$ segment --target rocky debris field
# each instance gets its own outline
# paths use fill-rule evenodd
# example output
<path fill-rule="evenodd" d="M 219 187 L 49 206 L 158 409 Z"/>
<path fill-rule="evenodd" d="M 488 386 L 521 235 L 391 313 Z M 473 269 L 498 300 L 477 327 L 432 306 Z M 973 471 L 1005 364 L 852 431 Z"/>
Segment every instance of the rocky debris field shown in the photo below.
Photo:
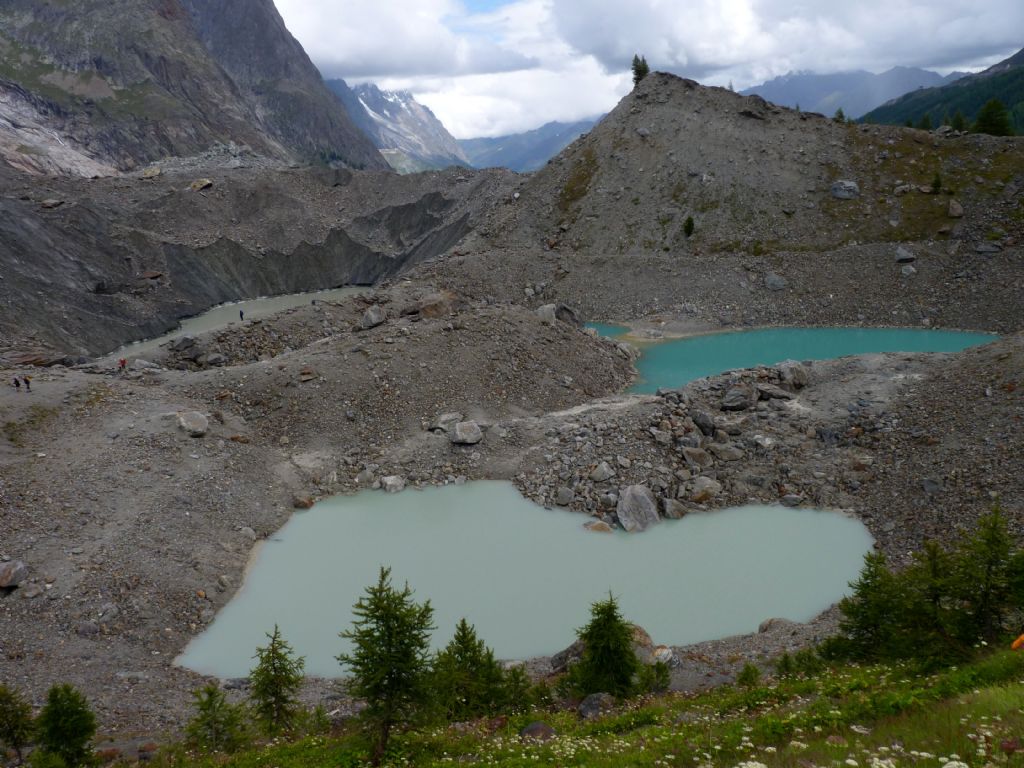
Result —
<path fill-rule="evenodd" d="M 575 254 L 571 256 L 527 248 L 460 255 L 420 268 L 416 273 L 466 295 L 514 301 L 530 307 L 561 301 L 574 306 L 590 321 L 630 320 L 657 328 L 666 323 L 683 321 L 694 330 L 786 325 L 939 327 L 1008 332 L 1019 328 L 1019 308 L 1024 300 L 1024 251 L 1015 248 L 984 255 L 970 253 L 949 244 L 927 243 L 903 247 L 892 244 L 859 245 L 815 254 L 783 253 L 771 257 L 725 253 L 689 258 L 673 254 Z M 910 250 L 913 272 L 905 275 L 900 250 Z"/>
<path fill-rule="evenodd" d="M 90 180 L 27 178 L 0 167 L 0 382 L 32 375 L 32 391 L 0 386 L 0 678 L 40 702 L 51 683 L 79 685 L 96 706 L 106 736 L 128 747 L 179 733 L 201 678 L 171 663 L 238 590 L 251 554 L 298 510 L 329 494 L 362 490 L 413 493 L 418 487 L 483 479 L 508 479 L 536 503 L 580 512 L 581 535 L 658 535 L 664 519 L 751 501 L 839 508 L 865 521 L 880 548 L 900 563 L 927 538 L 948 540 L 999 501 L 1019 539 L 1024 533 L 1022 457 L 1024 156 L 1020 141 L 840 124 L 654 73 L 596 128 L 536 175 L 451 170 L 410 176 L 328 169 L 269 168 L 237 147 L 198 161 L 166 161 L 129 176 Z M 630 321 L 649 337 L 683 331 L 779 324 L 951 327 L 1008 333 L 993 344 L 954 355 L 873 355 L 732 371 L 652 396 L 625 395 L 636 351 L 583 330 L 579 320 Z M 377 289 L 174 341 L 119 373 L 111 360 L 85 360 L 230 299 L 356 283 Z M 768 617 L 758 634 L 684 648 L 652 649 L 671 658 L 675 687 L 692 688 L 729 680 L 741 666 L 820 639 L 836 626 L 833 610 L 802 626 Z M 303 695 L 341 716 L 354 706 L 336 681 L 310 680 Z M 531 659 L 532 673 L 546 675 L 564 658 Z"/>
<path fill-rule="evenodd" d="M 298 309 L 197 337 L 117 375 L 110 363 L 43 369 L 5 369 L 6 380 L 32 370 L 33 392 L 1 389 L 0 571 L 0 676 L 39 700 L 56 679 L 80 685 L 95 703 L 105 730 L 120 743 L 174 733 L 187 717 L 199 676 L 172 666 L 172 660 L 239 588 L 252 547 L 322 495 L 368 488 L 410 493 L 417 487 L 487 478 L 509 479 L 538 503 L 579 510 L 582 536 L 618 527 L 657 536 L 659 520 L 753 500 L 843 508 L 866 522 L 885 551 L 901 557 L 926 535 L 946 536 L 986 511 L 997 493 L 1019 532 L 1024 491 L 1020 480 L 1022 340 L 1020 334 L 961 355 L 880 355 L 732 372 L 655 396 L 616 396 L 633 378 L 629 349 L 577 327 L 572 313 L 552 304 L 538 310 L 472 301 L 423 285 L 403 283 L 392 288 Z M 747 658 L 757 660 L 824 636 L 835 621 L 828 613 L 807 626 L 773 621 L 758 636 L 672 649 L 674 685 L 693 688 L 727 679 Z M 305 696 L 341 713 L 352 707 L 334 682 L 310 680 Z M 543 675 L 552 662 L 537 658 L 529 668 Z"/>
<path fill-rule="evenodd" d="M 320 312 L 337 312 L 345 331 L 262 361 L 203 370 L 172 370 L 148 362 L 117 376 L 113 364 L 3 370 L 5 383 L 17 375 L 32 375 L 32 391 L 0 388 L 0 461 L 0 562 L 25 564 L 5 567 L 0 597 L 0 677 L 39 700 L 55 679 L 79 685 L 95 703 L 105 730 L 124 738 L 176 732 L 187 716 L 199 676 L 172 666 L 173 659 L 239 587 L 253 544 L 275 533 L 295 507 L 309 506 L 317 495 L 381 483 L 360 474 L 373 463 L 413 484 L 417 479 L 404 459 L 390 456 L 409 437 L 433 436 L 429 421 L 458 409 L 463 412 L 442 441 L 448 458 L 423 473 L 420 482 L 434 482 L 448 474 L 483 476 L 477 445 L 501 444 L 493 425 L 496 419 L 568 406 L 619 390 L 632 376 L 628 355 L 572 324 L 516 308 L 458 306 L 453 297 L 398 292 L 377 295 L 371 305 L 355 297 L 350 308 L 306 308 L 283 316 L 281 334 L 307 339 L 321 333 Z M 257 350 L 267 320 L 222 337 L 226 350 Z M 328 695 L 332 684 L 312 685 L 310 696 Z"/>

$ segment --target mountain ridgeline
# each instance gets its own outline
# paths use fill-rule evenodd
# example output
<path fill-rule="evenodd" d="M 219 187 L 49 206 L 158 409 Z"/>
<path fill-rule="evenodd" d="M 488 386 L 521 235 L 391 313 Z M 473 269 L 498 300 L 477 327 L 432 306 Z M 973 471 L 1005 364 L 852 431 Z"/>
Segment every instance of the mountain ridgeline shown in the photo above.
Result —
<path fill-rule="evenodd" d="M 238 142 L 265 156 L 287 161 L 333 161 L 353 168 L 386 169 L 387 164 L 327 87 L 298 42 L 290 35 L 271 0 L 83 0 L 71 4 L 57 0 L 8 0 L 0 6 L 0 155 L 21 170 L 96 175 L 125 170 L 171 155 L 195 155 L 218 143 Z"/>
<path fill-rule="evenodd" d="M 553 157 L 563 150 L 581 135 L 589 131 L 601 118 L 592 118 L 571 123 L 549 122 L 534 130 L 496 137 L 459 140 L 459 145 L 473 166 L 478 168 L 493 167 L 504 167 L 517 172 L 532 172 L 542 167 Z"/>
<path fill-rule="evenodd" d="M 496 137 L 462 139 L 456 140 L 429 108 L 420 103 L 408 91 L 386 91 L 371 83 L 350 87 L 344 80 L 332 79 L 326 83 L 343 103 L 353 120 L 378 148 L 393 168 L 401 173 L 410 173 L 453 166 L 484 168 L 500 167 L 519 172 L 531 172 L 540 168 L 577 138 L 591 129 L 600 118 L 588 119 L 570 123 L 552 121 L 534 130 Z"/>
<path fill-rule="evenodd" d="M 889 124 L 920 123 L 926 115 L 931 125 L 936 126 L 948 121 L 959 111 L 968 122 L 973 123 L 982 107 L 992 99 L 998 99 L 1007 108 L 1014 131 L 1018 134 L 1024 133 L 1024 48 L 1011 57 L 979 73 L 966 76 L 947 85 L 915 91 L 893 100 L 864 115 L 863 121 Z"/>
<path fill-rule="evenodd" d="M 929 70 L 907 67 L 896 67 L 880 74 L 874 74 L 863 70 L 828 74 L 789 73 L 743 91 L 742 95 L 758 95 L 776 104 L 831 116 L 840 108 L 848 117 L 858 117 L 892 99 L 920 88 L 940 86 L 958 79 L 963 73 L 953 73 L 945 77 Z"/>
<path fill-rule="evenodd" d="M 456 141 L 429 108 L 421 104 L 408 91 L 383 91 L 371 82 L 350 88 L 343 79 L 327 80 L 327 85 L 341 100 L 352 119 L 371 140 L 394 169 L 402 173 L 408 173 L 454 166 L 469 166 L 470 162 Z"/>

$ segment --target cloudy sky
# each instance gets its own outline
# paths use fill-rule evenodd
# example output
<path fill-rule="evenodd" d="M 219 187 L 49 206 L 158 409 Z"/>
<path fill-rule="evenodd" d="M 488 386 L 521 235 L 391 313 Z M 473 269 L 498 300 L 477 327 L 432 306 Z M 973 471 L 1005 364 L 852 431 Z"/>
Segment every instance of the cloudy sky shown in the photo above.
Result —
<path fill-rule="evenodd" d="M 532 129 L 549 120 L 571 121 L 610 110 L 632 85 L 628 67 L 635 51 L 644 54 L 653 70 L 666 70 L 713 85 L 733 83 L 738 90 L 794 70 L 829 72 L 858 69 L 880 72 L 898 64 L 946 71 L 982 69 L 1024 47 L 1024 1 L 1016 0 L 602 0 L 275 0 L 284 20 L 326 77 L 342 77 L 352 84 L 369 81 L 389 89 L 408 89 L 434 112 L 456 137 L 492 136 Z"/>

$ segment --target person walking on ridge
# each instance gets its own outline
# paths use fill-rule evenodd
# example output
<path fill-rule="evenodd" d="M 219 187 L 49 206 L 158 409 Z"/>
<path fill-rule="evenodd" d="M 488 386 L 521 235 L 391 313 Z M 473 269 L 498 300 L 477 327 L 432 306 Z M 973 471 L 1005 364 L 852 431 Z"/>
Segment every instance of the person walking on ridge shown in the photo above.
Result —
<path fill-rule="evenodd" d="M 25 375 L 22 377 L 24 383 L 26 392 L 31 392 L 31 376 Z"/>
<path fill-rule="evenodd" d="M 244 311 L 240 309 L 239 311 L 239 315 L 240 321 L 244 322 Z"/>

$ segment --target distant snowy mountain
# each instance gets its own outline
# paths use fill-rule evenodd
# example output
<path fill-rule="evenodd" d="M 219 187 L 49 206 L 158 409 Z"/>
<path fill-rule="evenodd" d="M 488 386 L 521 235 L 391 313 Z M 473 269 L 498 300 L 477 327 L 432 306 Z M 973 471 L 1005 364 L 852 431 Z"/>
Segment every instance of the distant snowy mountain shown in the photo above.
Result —
<path fill-rule="evenodd" d="M 896 67 L 877 75 L 866 71 L 858 71 L 827 74 L 817 74 L 804 72 L 790 73 L 743 91 L 743 95 L 758 95 L 776 104 L 832 116 L 840 107 L 848 118 L 857 118 L 888 101 L 916 89 L 940 86 L 953 81 L 963 73 L 955 73 L 944 77 L 932 71 L 907 67 Z"/>
<path fill-rule="evenodd" d="M 339 96 L 353 120 L 370 138 L 392 167 L 402 173 L 408 173 L 451 166 L 470 166 L 469 161 L 456 141 L 429 108 L 421 104 L 407 91 L 385 91 L 372 84 L 364 84 L 351 88 L 342 80 L 327 80 L 328 86 Z"/>
<path fill-rule="evenodd" d="M 459 140 L 459 145 L 475 168 L 504 167 L 517 172 L 531 172 L 544 166 L 548 160 L 559 153 L 581 135 L 589 131 L 601 118 L 594 118 L 572 123 L 550 122 L 532 131 L 498 137 Z"/>

